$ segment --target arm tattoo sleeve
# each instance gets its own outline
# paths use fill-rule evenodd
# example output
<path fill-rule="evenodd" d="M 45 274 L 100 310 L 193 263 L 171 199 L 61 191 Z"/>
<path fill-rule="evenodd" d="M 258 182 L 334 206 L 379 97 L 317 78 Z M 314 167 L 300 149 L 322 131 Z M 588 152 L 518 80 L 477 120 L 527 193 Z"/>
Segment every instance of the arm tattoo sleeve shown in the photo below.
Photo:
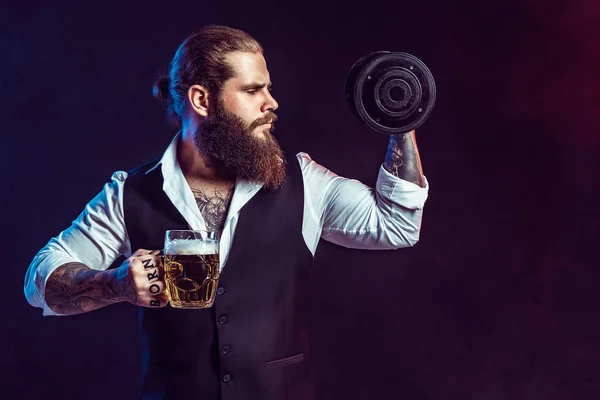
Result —
<path fill-rule="evenodd" d="M 99 271 L 94 270 L 80 263 L 68 263 L 58 267 L 47 279 L 45 296 L 46 302 L 51 309 L 60 314 L 77 314 L 91 311 L 121 301 L 135 301 L 136 294 L 132 284 L 128 279 L 117 279 L 117 270 Z"/>
<path fill-rule="evenodd" d="M 411 182 L 423 187 L 425 186 L 419 154 L 414 138 L 414 132 L 401 135 L 391 135 L 389 145 L 383 166 L 387 171 L 397 177 Z"/>

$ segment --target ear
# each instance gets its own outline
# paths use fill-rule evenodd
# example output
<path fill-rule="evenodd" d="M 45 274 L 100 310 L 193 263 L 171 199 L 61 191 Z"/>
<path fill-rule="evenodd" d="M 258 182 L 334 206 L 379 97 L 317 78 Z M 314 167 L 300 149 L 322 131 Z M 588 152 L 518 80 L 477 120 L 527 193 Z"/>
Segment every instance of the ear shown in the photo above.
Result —
<path fill-rule="evenodd" d="M 204 87 L 200 85 L 192 85 L 188 90 L 188 100 L 193 111 L 199 115 L 203 117 L 207 117 L 209 112 L 209 106 L 210 98 L 208 90 Z"/>

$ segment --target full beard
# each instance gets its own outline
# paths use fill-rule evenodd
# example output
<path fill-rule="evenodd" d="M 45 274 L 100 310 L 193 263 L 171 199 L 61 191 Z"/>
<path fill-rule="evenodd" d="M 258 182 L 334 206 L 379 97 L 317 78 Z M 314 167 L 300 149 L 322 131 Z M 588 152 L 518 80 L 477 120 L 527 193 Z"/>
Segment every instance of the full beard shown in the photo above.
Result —
<path fill-rule="evenodd" d="M 269 121 L 274 121 L 278 118 L 271 112 L 264 117 L 258 119 L 250 125 L 237 116 L 225 110 L 224 106 L 220 100 L 215 108 L 215 113 L 199 126 L 194 135 L 194 142 L 208 165 L 227 175 L 246 179 L 262 183 L 264 188 L 271 190 L 276 190 L 282 187 L 286 180 L 287 176 L 286 164 L 284 154 L 272 133 L 275 125 L 271 123 L 270 129 L 264 128 L 262 139 L 254 135 L 256 128 Z"/>

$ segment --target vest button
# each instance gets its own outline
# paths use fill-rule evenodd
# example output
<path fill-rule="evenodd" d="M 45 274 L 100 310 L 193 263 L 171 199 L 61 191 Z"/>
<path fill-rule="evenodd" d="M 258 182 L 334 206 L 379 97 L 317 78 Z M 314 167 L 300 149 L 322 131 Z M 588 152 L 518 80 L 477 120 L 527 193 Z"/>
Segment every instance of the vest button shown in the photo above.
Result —
<path fill-rule="evenodd" d="M 225 325 L 228 321 L 228 318 L 224 315 L 219 318 L 219 322 L 221 325 Z"/>
<path fill-rule="evenodd" d="M 226 345 L 222 347 L 222 353 L 225 354 L 229 353 L 230 351 L 230 346 L 228 345 Z"/>
<path fill-rule="evenodd" d="M 227 383 L 231 381 L 231 375 L 229 374 L 224 374 L 222 378 L 223 382 Z"/>
<path fill-rule="evenodd" d="M 225 288 L 221 286 L 219 288 L 218 286 L 216 293 L 219 295 L 223 295 L 225 292 Z"/>

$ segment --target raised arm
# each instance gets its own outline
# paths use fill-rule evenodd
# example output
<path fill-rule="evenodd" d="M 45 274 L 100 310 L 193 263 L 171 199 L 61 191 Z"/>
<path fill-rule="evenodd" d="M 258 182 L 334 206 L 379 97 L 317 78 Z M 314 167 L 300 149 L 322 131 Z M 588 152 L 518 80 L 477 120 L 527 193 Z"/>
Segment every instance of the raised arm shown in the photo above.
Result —
<path fill-rule="evenodd" d="M 419 239 L 423 207 L 427 197 L 428 189 L 427 181 L 423 175 L 418 152 L 414 139 L 414 132 L 401 136 L 391 136 L 388 151 L 383 164 L 380 168 L 375 189 L 355 180 L 341 177 L 315 162 L 305 152 L 297 155 L 302 168 L 305 187 L 305 225 L 303 230 L 305 239 L 310 249 L 316 248 L 319 238 L 350 248 L 381 250 L 413 246 Z"/>

